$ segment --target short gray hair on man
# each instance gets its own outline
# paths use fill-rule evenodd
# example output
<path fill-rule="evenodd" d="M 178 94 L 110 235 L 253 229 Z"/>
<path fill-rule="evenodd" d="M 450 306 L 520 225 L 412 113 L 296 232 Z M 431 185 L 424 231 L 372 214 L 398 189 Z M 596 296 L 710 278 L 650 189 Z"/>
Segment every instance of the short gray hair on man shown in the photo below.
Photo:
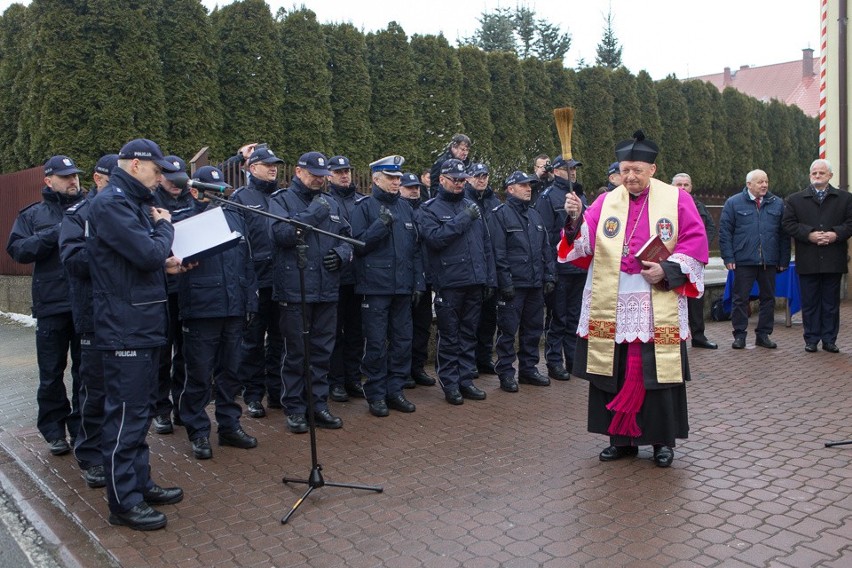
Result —
<path fill-rule="evenodd" d="M 758 173 L 762 173 L 768 177 L 768 176 L 765 171 L 759 169 L 755 169 L 747 173 L 746 178 L 746 183 L 747 183 L 751 182 L 754 176 Z"/>
<path fill-rule="evenodd" d="M 815 160 L 810 164 L 809 171 L 813 169 L 816 165 L 820 164 L 825 165 L 828 170 L 829 173 L 833 173 L 832 167 L 830 162 L 826 159 L 820 158 Z"/>
<path fill-rule="evenodd" d="M 672 182 L 670 183 L 674 184 L 677 179 L 680 178 L 685 178 L 689 180 L 691 183 L 691 176 L 688 174 L 684 172 L 680 173 L 675 174 L 672 178 Z"/>

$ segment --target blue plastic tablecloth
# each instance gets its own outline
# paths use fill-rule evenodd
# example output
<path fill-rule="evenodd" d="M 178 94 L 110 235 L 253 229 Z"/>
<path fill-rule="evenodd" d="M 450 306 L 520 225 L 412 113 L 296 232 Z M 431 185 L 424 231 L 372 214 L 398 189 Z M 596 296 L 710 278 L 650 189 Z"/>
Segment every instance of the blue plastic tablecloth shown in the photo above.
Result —
<path fill-rule="evenodd" d="M 801 302 L 799 280 L 795 267 L 795 262 L 791 262 L 788 269 L 776 275 L 775 296 L 786 298 L 790 315 L 795 314 L 801 310 Z M 734 271 L 728 271 L 723 298 L 723 308 L 727 314 L 731 312 L 732 298 L 732 291 Z M 755 282 L 750 293 L 750 300 L 757 299 L 759 294 L 757 282 Z"/>

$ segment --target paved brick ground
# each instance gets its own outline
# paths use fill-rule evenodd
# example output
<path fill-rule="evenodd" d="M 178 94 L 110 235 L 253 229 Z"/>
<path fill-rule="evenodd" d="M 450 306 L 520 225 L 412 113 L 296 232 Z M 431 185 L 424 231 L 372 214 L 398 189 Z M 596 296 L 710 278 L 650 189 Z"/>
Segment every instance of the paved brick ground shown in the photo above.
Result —
<path fill-rule="evenodd" d="M 279 521 L 306 487 L 281 484 L 282 476 L 306 477 L 310 467 L 309 437 L 287 434 L 282 414 L 242 421 L 246 430 L 260 438 L 255 450 L 214 447 L 213 460 L 195 461 L 182 428 L 167 436 L 150 435 L 153 476 L 162 485 L 182 485 L 188 498 L 178 505 L 163 507 L 170 520 L 166 530 L 140 533 L 107 525 L 104 492 L 87 489 L 72 457 L 51 458 L 35 429 L 33 332 L 8 322 L 0 324 L 3 396 L 0 400 L 0 474 L 13 466 L 22 470 L 57 507 L 40 513 L 45 526 L 60 534 L 88 534 L 120 566 L 217 566 L 406 567 L 647 566 L 852 567 L 852 446 L 824 448 L 825 441 L 852 438 L 852 332 L 844 324 L 838 354 L 803 352 L 800 324 L 787 329 L 779 312 L 773 338 L 780 344 L 777 352 L 751 346 L 743 352 L 730 350 L 730 323 L 708 323 L 708 335 L 722 344 L 720 351 L 690 351 L 694 379 L 689 386 L 691 437 L 678 446 L 673 467 L 659 470 L 650 460 L 650 448 L 642 448 L 639 458 L 604 464 L 596 458 L 606 439 L 585 432 L 586 383 L 575 380 L 542 388 L 522 385 L 520 394 L 502 393 L 494 376 L 478 380 L 489 400 L 450 407 L 435 386 L 406 391 L 418 412 L 379 419 L 369 416 L 363 401 L 332 405 L 345 422 L 343 431 L 318 431 L 319 455 L 326 481 L 382 485 L 383 494 L 327 486 L 313 492 L 286 526 Z M 85 566 L 97 563 L 68 544 L 70 558 Z M 842 321 L 852 321 L 852 303 L 844 303 Z"/>

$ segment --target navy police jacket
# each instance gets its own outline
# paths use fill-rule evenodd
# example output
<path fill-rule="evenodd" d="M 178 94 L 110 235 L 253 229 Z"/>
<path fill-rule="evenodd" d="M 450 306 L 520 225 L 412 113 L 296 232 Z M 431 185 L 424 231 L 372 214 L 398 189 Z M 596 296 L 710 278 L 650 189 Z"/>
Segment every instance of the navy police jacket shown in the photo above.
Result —
<path fill-rule="evenodd" d="M 720 253 L 725 264 L 760 265 L 786 268 L 789 264 L 791 247 L 789 236 L 784 232 L 781 224 L 784 208 L 784 204 L 781 198 L 769 192 L 765 195 L 759 209 L 745 187 L 742 192 L 729 198 L 725 203 L 720 219 L 719 236 Z"/>
<path fill-rule="evenodd" d="M 495 208 L 489 220 L 489 226 L 494 250 L 497 284 L 500 289 L 512 286 L 516 288 L 541 288 L 546 281 L 555 281 L 555 248 L 550 246 L 547 232 L 539 213 L 530 207 L 528 202 L 509 195 L 504 203 Z"/>
<path fill-rule="evenodd" d="M 157 207 L 168 210 L 172 216 L 172 223 L 178 222 L 190 216 L 194 215 L 196 210 L 195 201 L 188 188 L 182 190 L 177 196 L 174 196 L 160 185 L 154 193 L 154 202 Z M 166 274 L 168 290 L 168 294 L 176 294 L 178 289 L 178 275 L 172 274 Z"/>
<path fill-rule="evenodd" d="M 297 177 L 293 177 L 288 189 L 275 192 L 270 199 L 269 212 L 278 216 L 290 218 L 334 234 L 350 236 L 350 227 L 335 200 L 319 191 L 311 191 Z M 334 251 L 342 261 L 341 271 L 352 259 L 352 245 L 329 236 L 308 230 L 303 236 L 307 247 L 307 265 L 304 270 L 306 301 L 310 303 L 337 302 L 340 282 L 340 270 L 330 271 L 323 266 L 323 257 L 330 251 Z M 272 220 L 269 226 L 271 239 L 275 247 L 273 286 L 273 299 L 282 302 L 300 302 L 300 285 L 297 261 L 297 238 L 295 226 L 282 221 Z"/>
<path fill-rule="evenodd" d="M 464 188 L 464 196 L 478 205 L 482 211 L 483 217 L 487 223 L 494 208 L 502 203 L 490 186 L 480 193 L 468 183 Z"/>
<path fill-rule="evenodd" d="M 69 279 L 72 314 L 75 330 L 79 334 L 90 333 L 94 331 L 92 299 L 92 286 L 89 268 L 89 258 L 86 242 L 91 199 L 82 199 L 67 210 L 61 224 L 59 241 L 60 253 L 60 258 Z"/>
<path fill-rule="evenodd" d="M 248 312 L 257 312 L 258 306 L 257 284 L 246 238 L 242 237 L 238 245 L 215 255 L 201 259 L 196 267 L 178 276 L 178 305 L 181 320 L 209 318 L 242 317 Z M 223 212 L 231 230 L 244 235 L 245 229 L 242 217 L 238 212 L 226 206 Z M 197 214 L 219 205 L 200 203 L 192 209 Z"/>
<path fill-rule="evenodd" d="M 425 284 L 418 231 L 412 207 L 400 198 L 399 194 L 389 193 L 373 185 L 372 194 L 359 200 L 352 214 L 351 223 L 353 238 L 364 241 L 365 247 L 355 247 L 356 294 L 385 295 L 408 294 L 425 290 Z M 386 226 L 379 218 L 380 207 L 386 207 L 394 218 L 390 226 Z"/>
<path fill-rule="evenodd" d="M 548 232 L 550 245 L 555 250 L 561 238 L 561 231 L 565 225 L 567 218 L 567 213 L 564 208 L 566 196 L 573 189 L 572 184 L 569 180 L 556 176 L 552 184 L 541 193 L 533 206 L 540 215 Z M 556 269 L 558 274 L 585 274 L 587 271 L 575 266 L 571 263 L 558 263 Z M 585 196 L 578 193 L 585 207 L 587 205 Z"/>
<path fill-rule="evenodd" d="M 246 229 L 257 281 L 259 288 L 271 288 L 273 283 L 273 253 L 274 247 L 270 239 L 268 227 L 270 219 L 262 215 L 243 211 L 242 214 Z M 269 212 L 269 203 L 271 194 L 277 190 L 277 181 L 265 182 L 251 176 L 247 186 L 239 188 L 231 195 L 230 200 L 253 209 Z"/>
<path fill-rule="evenodd" d="M 351 216 L 356 204 L 357 200 L 365 197 L 356 191 L 356 187 L 353 183 L 348 187 L 344 187 L 329 183 L 328 186 L 329 190 L 328 195 L 335 199 L 341 207 L 341 212 L 346 220 L 351 224 Z M 340 285 L 351 285 L 355 284 L 354 263 L 350 264 L 341 269 L 340 280 Z"/>
<path fill-rule="evenodd" d="M 90 201 L 89 234 L 86 245 L 90 261 L 89 268 L 92 280 L 95 331 L 93 347 L 106 350 L 116 350 L 157 347 L 165 344 L 167 335 L 167 294 L 164 264 L 170 253 L 174 232 L 172 224 L 164 220 L 153 223 L 150 216 L 150 209 L 154 204 L 152 192 L 123 170 L 116 167 L 110 177 L 110 184 Z"/>
<path fill-rule="evenodd" d="M 478 285 L 496 287 L 491 241 L 484 218 L 472 219 L 467 212 L 468 207 L 475 204 L 464 197 L 463 193 L 455 194 L 440 186 L 437 197 L 429 200 L 421 206 L 422 234 L 429 250 L 430 273 L 434 284 L 438 290 Z"/>
<path fill-rule="evenodd" d="M 32 278 L 32 314 L 36 318 L 71 312 L 71 307 L 69 287 L 65 271 L 60 261 L 59 248 L 59 240 L 60 226 L 66 209 L 80 200 L 83 196 L 68 197 L 54 192 L 46 186 L 42 191 L 42 201 L 31 205 L 21 210 L 13 225 L 6 248 L 9 255 L 17 262 L 24 264 L 34 263 Z"/>

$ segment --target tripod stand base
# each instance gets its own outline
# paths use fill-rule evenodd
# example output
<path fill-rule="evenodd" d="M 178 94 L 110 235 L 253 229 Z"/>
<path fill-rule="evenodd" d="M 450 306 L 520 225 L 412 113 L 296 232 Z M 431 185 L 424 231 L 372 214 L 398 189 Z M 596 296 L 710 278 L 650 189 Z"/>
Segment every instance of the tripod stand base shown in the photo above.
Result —
<path fill-rule="evenodd" d="M 372 491 L 378 493 L 383 492 L 383 488 L 379 486 L 374 486 L 357 484 L 326 482 L 323 477 L 321 471 L 323 467 L 319 464 L 315 464 L 312 468 L 308 479 L 293 478 L 285 477 L 282 480 L 283 483 L 296 483 L 307 484 L 308 488 L 302 496 L 293 505 L 286 515 L 282 518 L 281 523 L 286 524 L 290 518 L 309 495 L 316 489 L 326 486 L 349 488 L 354 489 Z"/>
<path fill-rule="evenodd" d="M 825 447 L 832 447 L 844 445 L 852 445 L 852 440 L 845 440 L 847 441 L 829 442 L 825 443 Z"/>

